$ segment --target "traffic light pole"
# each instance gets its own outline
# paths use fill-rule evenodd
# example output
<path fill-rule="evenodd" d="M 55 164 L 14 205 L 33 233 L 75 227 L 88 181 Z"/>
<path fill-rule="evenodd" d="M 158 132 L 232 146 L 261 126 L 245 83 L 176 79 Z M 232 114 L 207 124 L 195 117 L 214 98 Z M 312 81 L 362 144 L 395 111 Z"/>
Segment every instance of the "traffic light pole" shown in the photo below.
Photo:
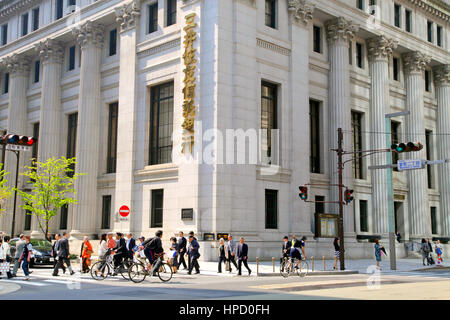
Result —
<path fill-rule="evenodd" d="M 390 270 L 396 270 L 396 255 L 395 232 L 397 230 L 394 230 L 395 226 L 394 207 L 394 193 L 392 179 L 392 167 L 387 169 L 387 177 L 388 207 L 389 234 Z M 387 114 L 385 118 L 386 136 L 386 143 L 388 149 L 391 143 L 391 117 Z M 391 151 L 386 153 L 387 164 L 389 167 L 392 163 L 392 155 Z"/>
<path fill-rule="evenodd" d="M 341 271 L 345 270 L 344 245 L 344 230 L 343 221 L 344 217 L 343 216 L 343 145 L 343 135 L 342 128 L 338 128 L 338 148 L 337 152 L 338 158 L 338 172 L 339 206 L 338 229 L 339 238 L 340 242 L 340 269 Z"/>
<path fill-rule="evenodd" d="M 16 208 L 17 202 L 17 188 L 18 184 L 19 168 L 20 155 L 20 151 L 13 151 L 16 155 L 17 162 L 16 165 L 16 170 L 15 185 L 14 196 L 13 213 L 12 220 L 11 237 L 14 237 L 15 227 Z M 5 148 L 7 147 L 5 146 L 4 146 Z"/>

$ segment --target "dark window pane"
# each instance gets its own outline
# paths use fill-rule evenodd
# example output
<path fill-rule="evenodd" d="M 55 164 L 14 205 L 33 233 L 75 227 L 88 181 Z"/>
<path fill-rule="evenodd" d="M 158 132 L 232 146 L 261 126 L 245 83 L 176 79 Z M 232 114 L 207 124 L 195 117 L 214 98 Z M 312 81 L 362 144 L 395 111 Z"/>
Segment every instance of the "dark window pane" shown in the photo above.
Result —
<path fill-rule="evenodd" d="M 7 40 L 8 26 L 9 25 L 6 24 L 2 25 L 2 45 L 6 45 L 7 44 Z"/>
<path fill-rule="evenodd" d="M 268 229 L 277 229 L 278 211 L 278 191 L 276 190 L 265 190 L 265 210 L 266 214 L 265 221 L 265 228 Z"/>
<path fill-rule="evenodd" d="M 363 45 L 360 43 L 356 43 L 356 45 L 357 53 L 356 51 L 357 57 L 357 65 L 359 68 L 363 68 Z"/>
<path fill-rule="evenodd" d="M 68 213 L 68 205 L 63 205 L 65 206 L 61 207 L 60 220 L 60 228 L 61 230 L 65 230 L 67 229 Z"/>
<path fill-rule="evenodd" d="M 167 0 L 167 26 L 169 26 L 175 24 L 176 24 L 176 15 L 177 13 L 176 0 Z"/>
<path fill-rule="evenodd" d="M 34 8 L 32 12 L 33 28 L 33 32 L 34 31 L 38 29 L 39 29 L 39 8 Z"/>
<path fill-rule="evenodd" d="M 77 113 L 73 113 L 68 116 L 68 135 L 67 150 L 66 157 L 68 158 L 72 158 L 76 156 L 76 150 L 77 128 Z M 75 165 L 74 164 L 69 167 L 73 170 L 75 169 Z M 73 172 L 69 172 L 68 175 L 72 177 L 74 172 Z"/>
<path fill-rule="evenodd" d="M 441 26 L 437 26 L 437 45 L 441 47 L 442 47 L 442 30 L 443 30 Z"/>
<path fill-rule="evenodd" d="M 118 103 L 114 103 L 109 105 L 108 138 L 108 143 L 107 166 L 107 173 L 112 173 L 116 172 L 117 150 L 117 136 L 118 114 Z"/>
<path fill-rule="evenodd" d="M 63 17 L 63 0 L 57 0 L 56 3 L 56 19 L 59 19 Z"/>
<path fill-rule="evenodd" d="M 364 10 L 364 0 L 357 0 L 357 8 L 361 10 Z"/>
<path fill-rule="evenodd" d="M 4 84 L 4 92 L 5 94 L 9 92 L 9 73 L 5 73 Z"/>
<path fill-rule="evenodd" d="M 432 139 L 433 133 L 430 129 L 425 131 L 426 145 L 426 159 L 428 160 L 432 160 L 432 156 L 433 152 L 432 147 Z M 432 165 L 428 165 L 426 166 L 427 170 L 427 184 L 429 189 L 433 189 L 433 167 Z"/>
<path fill-rule="evenodd" d="M 320 104 L 318 101 L 310 100 L 310 149 L 310 169 L 312 173 L 321 173 L 320 168 L 321 157 L 320 146 Z"/>
<path fill-rule="evenodd" d="M 365 200 L 359 200 L 360 210 L 360 231 L 363 232 L 368 232 L 368 214 L 367 210 L 368 208 L 367 201 Z"/>
<path fill-rule="evenodd" d="M 163 189 L 158 189 L 160 190 L 152 190 L 151 201 L 152 201 L 151 208 L 151 223 L 150 227 L 153 228 L 159 228 L 163 227 Z"/>
<path fill-rule="evenodd" d="M 34 76 L 34 83 L 35 83 L 39 82 L 40 74 L 40 61 L 38 60 L 39 61 L 35 61 Z"/>
<path fill-rule="evenodd" d="M 109 56 L 112 56 L 116 54 L 117 52 L 117 29 L 114 29 L 110 31 L 109 48 Z"/>
<path fill-rule="evenodd" d="M 358 112 L 353 112 L 353 110 L 351 114 L 352 118 L 352 129 L 353 151 L 355 152 L 363 149 L 362 142 L 362 114 Z M 363 179 L 363 174 L 362 153 L 357 153 L 354 155 L 353 166 L 353 174 L 355 179 Z"/>
<path fill-rule="evenodd" d="M 26 209 L 25 217 L 24 230 L 27 230 L 25 231 L 31 230 L 31 217 L 32 219 L 31 211 L 27 210 Z"/>
<path fill-rule="evenodd" d="M 395 121 L 391 121 L 391 144 L 396 144 L 400 142 L 400 123 Z M 397 164 L 399 159 L 399 154 L 396 152 L 392 152 L 392 162 L 393 164 Z M 394 168 L 393 170 L 398 172 L 398 168 Z"/>
<path fill-rule="evenodd" d="M 261 129 L 266 131 L 267 135 L 267 139 L 262 141 L 262 146 L 263 158 L 267 157 L 268 159 L 272 158 L 272 136 L 271 129 L 278 129 L 277 124 L 277 86 L 263 81 L 261 88 Z M 270 159 L 269 164 L 271 163 Z"/>
<path fill-rule="evenodd" d="M 39 138 L 40 122 L 33 124 L 33 137 L 37 139 L 38 142 L 33 144 L 32 149 L 32 159 L 33 159 L 37 160 L 38 156 L 38 148 Z"/>
<path fill-rule="evenodd" d="M 394 15 L 395 25 L 396 27 L 400 27 L 400 20 L 401 10 L 401 6 L 396 4 L 394 6 Z"/>
<path fill-rule="evenodd" d="M 28 31 L 28 13 L 27 13 L 23 15 L 22 16 L 22 36 L 23 36 L 27 35 Z"/>
<path fill-rule="evenodd" d="M 432 234 L 438 234 L 437 225 L 437 212 L 436 207 L 431 207 L 431 222 Z"/>
<path fill-rule="evenodd" d="M 69 63 L 68 70 L 74 70 L 75 68 L 75 51 L 76 47 L 74 46 L 73 46 L 69 48 Z"/>
<path fill-rule="evenodd" d="M 429 21 L 427 23 L 427 39 L 429 42 L 433 42 L 433 22 Z"/>
<path fill-rule="evenodd" d="M 395 81 L 399 81 L 399 59 L 397 58 L 393 58 L 393 77 Z"/>
<path fill-rule="evenodd" d="M 313 29 L 313 36 L 314 48 L 314 52 L 320 53 L 322 52 L 321 35 L 321 28 L 317 26 L 314 26 Z"/>
<path fill-rule="evenodd" d="M 107 195 L 102 197 L 102 221 L 101 228 L 104 229 L 110 229 L 111 206 L 111 196 L 109 195 Z"/>
<path fill-rule="evenodd" d="M 276 28 L 276 0 L 266 0 L 265 3 L 265 25 L 272 28 Z"/>
<path fill-rule="evenodd" d="M 151 33 L 157 31 L 158 27 L 158 3 L 155 3 L 149 6 L 149 33 Z"/>
<path fill-rule="evenodd" d="M 411 15 L 412 15 L 411 11 L 407 10 L 405 12 L 405 27 L 407 32 L 411 32 L 412 29 L 411 24 Z"/>
<path fill-rule="evenodd" d="M 431 82 L 429 81 L 431 81 L 430 76 L 431 78 L 430 71 L 426 70 L 425 73 L 425 90 L 426 92 L 430 92 L 431 91 L 430 86 Z"/>

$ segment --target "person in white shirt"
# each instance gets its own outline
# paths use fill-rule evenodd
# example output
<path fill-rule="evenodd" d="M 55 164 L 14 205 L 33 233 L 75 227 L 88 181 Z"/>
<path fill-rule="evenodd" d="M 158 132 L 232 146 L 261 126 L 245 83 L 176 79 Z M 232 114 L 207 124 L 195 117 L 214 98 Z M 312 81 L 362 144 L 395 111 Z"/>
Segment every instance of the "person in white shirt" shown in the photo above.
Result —
<path fill-rule="evenodd" d="M 10 244 L 9 246 L 10 237 L 5 235 L 3 243 L 0 237 L 0 274 L 5 273 L 7 274 L 7 278 L 10 279 L 12 278 L 12 275 L 10 271 L 10 263 L 11 259 L 10 252 Z"/>

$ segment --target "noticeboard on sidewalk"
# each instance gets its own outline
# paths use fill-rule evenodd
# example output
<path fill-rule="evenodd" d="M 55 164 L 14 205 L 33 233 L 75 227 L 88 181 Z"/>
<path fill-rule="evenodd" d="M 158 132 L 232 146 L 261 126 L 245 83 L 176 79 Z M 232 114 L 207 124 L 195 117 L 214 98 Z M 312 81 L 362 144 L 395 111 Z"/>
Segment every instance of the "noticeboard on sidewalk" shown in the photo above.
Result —
<path fill-rule="evenodd" d="M 337 237 L 338 221 L 338 216 L 333 214 L 320 213 L 316 213 L 315 215 L 316 233 L 316 237 L 331 238 Z"/>

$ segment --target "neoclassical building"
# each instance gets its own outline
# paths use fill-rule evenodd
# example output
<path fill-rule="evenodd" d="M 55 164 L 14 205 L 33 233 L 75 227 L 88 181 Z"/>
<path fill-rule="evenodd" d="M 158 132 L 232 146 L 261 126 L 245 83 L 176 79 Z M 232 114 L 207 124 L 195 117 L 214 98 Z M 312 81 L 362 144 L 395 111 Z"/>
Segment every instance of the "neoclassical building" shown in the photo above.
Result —
<path fill-rule="evenodd" d="M 332 255 L 331 237 L 335 235 L 337 206 L 327 202 L 338 201 L 337 182 L 337 130 L 342 127 L 344 150 L 356 153 L 345 158 L 343 179 L 346 186 L 354 191 L 354 200 L 343 209 L 347 256 L 372 258 L 373 248 L 367 240 L 379 235 L 384 242 L 389 232 L 387 170 L 370 170 L 370 166 L 386 164 L 386 152 L 361 158 L 360 150 L 385 149 L 388 142 L 420 141 L 425 147 L 418 153 L 393 154 L 393 159 L 450 160 L 450 6 L 447 1 L 433 0 L 100 0 L 10 0 L 0 2 L 0 128 L 10 133 L 38 136 L 39 144 L 30 152 L 21 152 L 21 166 L 28 165 L 33 156 L 42 162 L 51 157 L 77 157 L 75 171 L 87 174 L 76 181 L 78 204 L 64 208 L 51 222 L 51 232 L 69 231 L 75 241 L 86 235 L 94 238 L 107 231 L 129 231 L 147 236 L 162 228 L 168 237 L 180 230 L 197 232 L 204 259 L 215 258 L 216 239 L 227 233 L 245 237 L 250 246 L 251 258 L 279 256 L 281 236 L 292 234 L 307 236 L 310 255 Z M 395 228 L 407 244 L 425 238 L 450 238 L 450 162 L 412 171 L 393 171 Z M 15 231 L 38 235 L 37 222 L 17 208 Z M 8 204 L 6 213 L 0 219 L 0 230 L 10 234 L 13 208 Z M 16 158 L 7 151 L 5 166 L 14 182 Z M 391 135 L 387 135 L 385 115 L 402 111 L 411 113 L 390 119 Z M 308 183 L 308 203 L 300 200 L 298 187 Z M 118 212 L 122 206 L 130 207 L 130 215 L 123 219 Z M 399 242 L 398 255 L 406 255 L 408 246 Z M 31 187 L 20 177 L 18 187 L 26 189 Z M 195 161 L 185 161 L 191 154 Z"/>

